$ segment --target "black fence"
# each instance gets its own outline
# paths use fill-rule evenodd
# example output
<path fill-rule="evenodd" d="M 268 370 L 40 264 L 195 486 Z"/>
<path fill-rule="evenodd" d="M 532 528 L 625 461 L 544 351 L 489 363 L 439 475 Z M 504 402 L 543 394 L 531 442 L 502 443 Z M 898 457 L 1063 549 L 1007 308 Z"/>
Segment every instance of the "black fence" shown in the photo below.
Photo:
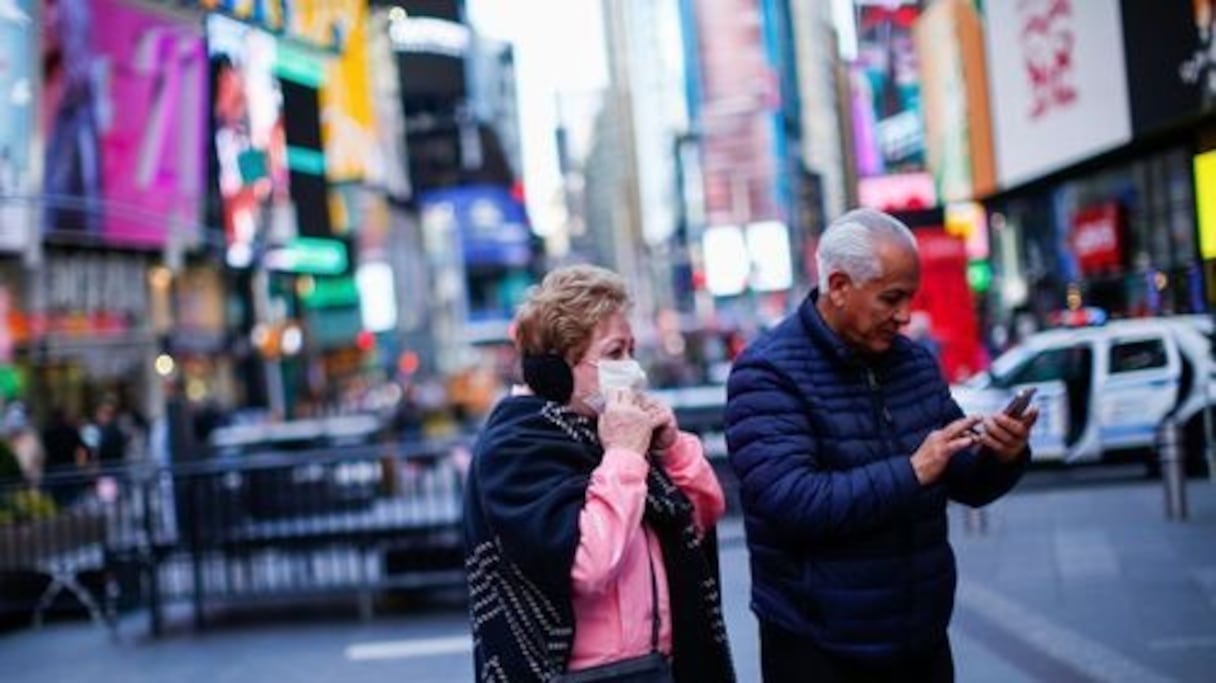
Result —
<path fill-rule="evenodd" d="M 209 607 L 312 595 L 351 595 L 361 614 L 371 616 L 375 595 L 384 589 L 455 585 L 463 581 L 460 525 L 463 477 L 468 463 L 468 438 L 415 442 L 399 442 L 268 452 L 216 449 L 200 460 L 165 468 L 144 463 L 118 468 L 46 476 L 37 488 L 0 484 L 0 613 L 27 615 L 37 624 L 46 612 L 67 601 L 113 629 L 117 610 L 135 607 L 148 609 L 150 631 L 160 633 L 165 606 L 173 601 L 191 604 L 196 625 L 203 625 Z"/>

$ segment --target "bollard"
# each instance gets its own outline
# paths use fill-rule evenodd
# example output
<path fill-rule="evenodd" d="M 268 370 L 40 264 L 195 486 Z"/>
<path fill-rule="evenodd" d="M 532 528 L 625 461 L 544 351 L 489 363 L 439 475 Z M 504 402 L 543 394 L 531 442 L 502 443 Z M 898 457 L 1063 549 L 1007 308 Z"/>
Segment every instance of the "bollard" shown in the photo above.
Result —
<path fill-rule="evenodd" d="M 968 535 L 977 535 L 982 536 L 987 535 L 988 527 L 988 517 L 987 508 L 977 508 L 968 507 L 965 509 L 964 528 Z"/>
<path fill-rule="evenodd" d="M 1188 517 L 1186 490 L 1185 454 L 1181 448 L 1180 428 L 1172 417 L 1168 417 L 1159 425 L 1158 438 L 1158 454 L 1160 461 L 1165 500 L 1165 513 L 1168 520 L 1182 521 Z"/>

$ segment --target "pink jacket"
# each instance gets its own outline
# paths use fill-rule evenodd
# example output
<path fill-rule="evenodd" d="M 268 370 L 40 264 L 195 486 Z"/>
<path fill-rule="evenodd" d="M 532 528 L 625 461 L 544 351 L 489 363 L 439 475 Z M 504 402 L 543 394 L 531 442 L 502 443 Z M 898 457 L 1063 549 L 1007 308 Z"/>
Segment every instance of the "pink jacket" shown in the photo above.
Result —
<path fill-rule="evenodd" d="M 641 524 L 645 504 L 648 464 L 638 455 L 623 449 L 609 449 L 593 474 L 579 522 L 581 535 L 572 570 L 575 634 L 569 669 L 578 670 L 650 652 L 652 603 L 650 573 L 651 559 L 654 565 L 660 619 L 659 650 L 671 654 L 670 614 L 665 570 L 657 538 Z M 682 432 L 677 441 L 662 457 L 667 473 L 695 505 L 694 521 L 702 531 L 711 527 L 722 517 L 726 503 L 719 483 L 703 453 L 699 438 Z"/>

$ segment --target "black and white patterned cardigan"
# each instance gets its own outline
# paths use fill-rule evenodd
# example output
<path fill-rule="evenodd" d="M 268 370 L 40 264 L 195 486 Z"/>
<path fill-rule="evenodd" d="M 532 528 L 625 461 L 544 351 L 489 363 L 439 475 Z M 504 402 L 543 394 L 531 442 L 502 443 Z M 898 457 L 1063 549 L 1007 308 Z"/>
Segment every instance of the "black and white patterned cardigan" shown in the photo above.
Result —
<path fill-rule="evenodd" d="M 490 416 L 476 444 L 465 491 L 464 525 L 470 617 L 473 631 L 476 680 L 485 683 L 547 681 L 564 672 L 570 656 L 574 632 L 570 574 L 578 541 L 578 521 L 591 473 L 603 455 L 590 420 L 555 404 L 533 396 L 514 396 L 501 401 Z"/>

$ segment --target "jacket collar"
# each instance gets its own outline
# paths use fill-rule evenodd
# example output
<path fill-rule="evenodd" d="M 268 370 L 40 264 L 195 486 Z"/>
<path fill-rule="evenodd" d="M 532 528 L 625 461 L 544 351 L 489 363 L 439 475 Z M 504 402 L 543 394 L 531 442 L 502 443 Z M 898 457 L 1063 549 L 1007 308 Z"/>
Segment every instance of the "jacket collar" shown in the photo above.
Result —
<path fill-rule="evenodd" d="M 800 306 L 799 315 L 805 330 L 812 342 L 835 360 L 851 365 L 860 365 L 865 363 L 863 357 L 848 346 L 840 336 L 833 330 L 829 326 L 816 306 L 820 293 L 819 289 L 815 288 L 808 295 Z"/>
<path fill-rule="evenodd" d="M 799 311 L 799 316 L 804 329 L 812 342 L 832 359 L 853 368 L 879 370 L 901 358 L 906 351 L 907 340 L 901 336 L 897 337 L 890 349 L 879 355 L 871 355 L 860 353 L 851 347 L 833 330 L 829 327 L 816 305 L 820 292 L 816 287 L 808 295 L 801 305 Z"/>

